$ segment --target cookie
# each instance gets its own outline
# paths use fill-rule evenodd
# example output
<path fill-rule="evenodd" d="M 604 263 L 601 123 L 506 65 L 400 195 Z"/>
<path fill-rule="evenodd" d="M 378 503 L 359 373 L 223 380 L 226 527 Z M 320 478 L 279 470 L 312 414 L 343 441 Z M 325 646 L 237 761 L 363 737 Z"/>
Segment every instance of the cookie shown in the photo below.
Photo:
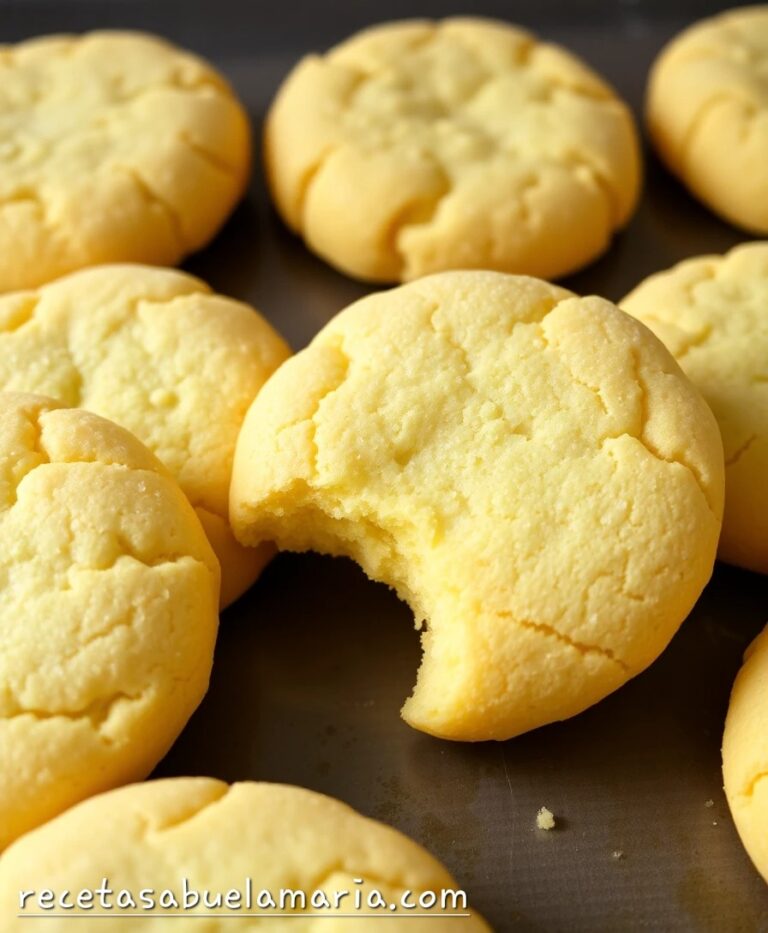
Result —
<path fill-rule="evenodd" d="M 67 405 L 85 408 L 122 425 L 136 435 L 172 472 L 197 511 L 222 566 L 222 606 L 229 604 L 252 583 L 273 551 L 268 546 L 256 551 L 238 546 L 228 523 L 228 492 L 235 441 L 248 406 L 269 374 L 289 355 L 289 349 L 268 323 L 251 307 L 212 293 L 204 283 L 184 273 L 151 267 L 115 265 L 79 271 L 36 290 L 0 296 L 0 389 L 34 392 L 61 399 Z"/>
<path fill-rule="evenodd" d="M 125 430 L 86 411 L 60 408 L 57 402 L 36 396 L 0 392 L 0 847 L 88 796 L 147 775 L 176 738 L 207 689 L 217 625 L 219 567 L 196 516 L 178 486 L 150 452 Z"/>
<path fill-rule="evenodd" d="M 566 50 L 542 42 L 519 28 L 491 20 L 460 18 L 434 22 L 415 20 L 380 25 L 360 33 L 321 56 L 309 55 L 296 66 L 281 88 L 265 122 L 265 166 L 274 201 L 285 222 L 320 256 L 349 275 L 372 281 L 401 281 L 448 269 L 484 268 L 554 278 L 588 264 L 606 249 L 613 233 L 627 223 L 639 194 L 640 159 L 634 122 L 627 108 L 602 79 Z"/>
<path fill-rule="evenodd" d="M 768 573 L 768 337 L 768 242 L 742 245 L 723 256 L 707 256 L 690 259 L 645 280 L 621 302 L 622 307 L 652 329 L 666 345 L 709 404 L 716 417 L 722 433 L 726 468 L 726 503 L 719 553 L 723 560 L 759 572 Z"/>
<path fill-rule="evenodd" d="M 244 191 L 250 169 L 250 131 L 247 116 L 225 80 L 202 60 L 148 34 L 114 31 L 75 36 L 52 36 L 0 47 L 0 291 L 34 287 L 79 268 L 105 262 L 132 261 L 171 265 L 203 246 L 214 236 Z"/>
<path fill-rule="evenodd" d="M 262 930 L 265 918 L 287 913 L 292 919 L 269 928 L 307 933 L 323 929 L 328 919 L 335 916 L 346 929 L 355 917 L 354 930 L 375 931 L 383 914 L 387 929 L 404 932 L 436 930 L 440 918 L 452 920 L 447 926 L 461 933 L 489 931 L 489 927 L 463 901 L 454 902 L 451 892 L 461 891 L 443 866 L 416 843 L 387 826 L 363 817 L 339 801 L 298 787 L 261 783 L 228 784 L 209 778 L 174 778 L 121 788 L 86 801 L 16 843 L 0 857 L 0 908 L 10 930 L 29 928 L 23 912 L 34 913 L 34 895 L 27 896 L 24 910 L 19 910 L 19 892 L 44 888 L 70 892 L 72 901 L 81 890 L 96 890 L 106 876 L 113 891 L 110 915 L 119 916 L 118 891 L 132 891 L 138 905 L 140 889 L 150 889 L 156 902 L 163 891 L 174 892 L 181 907 L 185 879 L 189 905 L 197 893 L 201 903 L 182 912 L 194 916 L 209 914 L 206 931 L 225 931 L 235 918 L 239 929 Z M 131 930 L 166 930 L 168 916 L 183 913 L 170 906 L 132 910 Z M 209 900 L 234 889 L 239 903 L 204 909 L 202 891 L 209 891 Z M 93 924 L 87 913 L 78 921 L 74 910 L 67 913 L 67 928 L 82 929 Z M 387 906 L 372 905 L 377 891 Z M 305 896 L 306 912 L 292 895 Z M 435 907 L 426 906 L 434 893 Z"/>
<path fill-rule="evenodd" d="M 230 509 L 235 534 L 247 545 L 274 539 L 280 548 L 349 555 L 374 579 L 390 584 L 411 607 L 422 630 L 423 661 L 413 693 L 402 714 L 412 726 L 441 737 L 468 740 L 502 739 L 575 714 L 609 694 L 656 659 L 685 617 L 711 574 L 722 515 L 723 461 L 719 431 L 710 410 L 657 339 L 643 326 L 601 298 L 581 298 L 542 281 L 490 272 L 445 272 L 359 301 L 334 318 L 309 345 L 269 379 L 247 414 L 235 453 Z"/>
<path fill-rule="evenodd" d="M 729 11 L 695 24 L 676 37 L 661 53 L 651 69 L 646 104 L 648 129 L 659 155 L 695 196 L 723 218 L 756 234 L 768 234 L 768 72 L 764 66 L 768 50 L 768 4 Z"/>
<path fill-rule="evenodd" d="M 727 715 L 722 747 L 724 787 L 731 813 L 742 841 L 760 874 L 768 883 L 768 627 L 755 640 L 745 654 L 745 661 L 735 681 Z"/>

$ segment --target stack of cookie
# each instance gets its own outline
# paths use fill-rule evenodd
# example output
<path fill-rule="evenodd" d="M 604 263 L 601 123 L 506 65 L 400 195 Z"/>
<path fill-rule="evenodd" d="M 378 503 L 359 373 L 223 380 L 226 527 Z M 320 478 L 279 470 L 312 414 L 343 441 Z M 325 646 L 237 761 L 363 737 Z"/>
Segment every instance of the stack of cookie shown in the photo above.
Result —
<path fill-rule="evenodd" d="M 180 864 L 198 885 L 226 885 L 230 873 L 259 873 L 268 887 L 290 883 L 336 890 L 363 881 L 397 896 L 453 884 L 444 869 L 414 843 L 328 799 L 298 789 L 187 778 L 111 790 L 146 777 L 178 735 L 207 689 L 219 612 L 253 584 L 276 547 L 350 556 L 409 604 L 422 631 L 423 662 L 402 716 L 415 728 L 449 740 L 501 740 L 581 712 L 643 670 L 663 651 L 708 582 L 716 557 L 768 573 L 768 375 L 768 245 L 749 244 L 725 256 L 695 259 L 643 282 L 618 306 L 547 283 L 596 259 L 633 214 L 640 188 L 639 139 L 629 110 L 605 82 L 574 56 L 511 26 L 473 18 L 378 26 L 297 65 L 278 93 L 265 127 L 265 164 L 270 190 L 283 220 L 332 266 L 369 282 L 408 282 L 342 310 L 297 356 L 254 308 L 218 295 L 197 279 L 167 268 L 211 240 L 245 189 L 250 159 L 248 119 L 225 80 L 201 60 L 147 36 L 115 32 L 28 42 L 0 54 L 0 554 L 0 848 L 0 908 L 10 919 L 21 887 L 81 888 L 105 874 L 127 888 L 147 869 L 165 887 Z M 662 53 L 648 94 L 650 131 L 667 163 L 714 209 L 751 230 L 768 233 L 768 108 L 756 48 L 768 42 L 768 9 L 756 8 L 697 26 Z M 724 747 L 726 788 L 740 830 L 760 871 L 768 877 L 767 651 L 758 640 L 735 688 Z M 747 166 L 737 187 L 725 185 L 712 152 L 727 125 L 751 120 L 748 141 L 731 151 L 733 166 Z M 450 929 L 487 930 L 479 916 L 465 909 Z"/>

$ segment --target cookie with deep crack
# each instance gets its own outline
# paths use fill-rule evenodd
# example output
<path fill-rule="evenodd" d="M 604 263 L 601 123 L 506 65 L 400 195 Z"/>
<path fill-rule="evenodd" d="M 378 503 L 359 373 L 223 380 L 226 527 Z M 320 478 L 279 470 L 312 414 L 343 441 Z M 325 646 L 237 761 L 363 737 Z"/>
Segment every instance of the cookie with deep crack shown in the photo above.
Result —
<path fill-rule="evenodd" d="M 447 269 L 486 268 L 553 278 L 569 273 L 598 257 L 631 215 L 639 193 L 640 159 L 634 123 L 629 110 L 606 83 L 572 54 L 505 23 L 459 17 L 438 22 L 416 20 L 380 25 L 366 30 L 323 54 L 305 57 L 285 80 L 269 113 L 265 131 L 265 166 L 275 204 L 288 226 L 301 235 L 312 250 L 343 271 L 367 281 L 400 281 Z"/>
<path fill-rule="evenodd" d="M 228 493 L 235 443 L 246 410 L 268 376 L 289 354 L 288 347 L 271 326 L 252 307 L 212 293 L 202 281 L 178 271 L 138 265 L 110 265 L 80 271 L 35 290 L 0 295 L 0 388 L 52 396 L 73 407 L 84 407 L 129 429 L 170 469 L 197 511 L 222 566 L 221 606 L 228 605 L 253 583 L 274 550 L 268 546 L 256 551 L 239 546 L 228 522 Z"/>
<path fill-rule="evenodd" d="M 697 23 L 680 33 L 661 53 L 651 69 L 645 110 L 649 132 L 662 159 L 696 197 L 725 219 L 756 234 L 768 234 L 768 4 L 729 11 Z"/>
<path fill-rule="evenodd" d="M 79 36 L 51 36 L 0 47 L 0 291 L 34 287 L 76 269 L 103 262 L 132 261 L 171 265 L 206 244 L 216 233 L 244 191 L 250 168 L 250 131 L 247 116 L 227 82 L 204 61 L 151 35 L 107 30 Z"/>
<path fill-rule="evenodd" d="M 752 643 L 745 654 L 744 663 L 734 683 L 727 715 L 722 747 L 724 788 L 732 815 L 743 844 L 761 875 L 768 883 L 768 627 Z"/>
<path fill-rule="evenodd" d="M 347 929 L 375 932 L 384 913 L 387 929 L 406 933 L 435 931 L 441 917 L 458 933 L 488 933 L 489 927 L 467 904 L 466 895 L 435 857 L 393 828 L 364 817 L 336 799 L 294 786 L 247 782 L 230 785 L 210 778 L 173 778 L 125 787 L 88 800 L 15 843 L 0 858 L 0 911 L 7 920 L 6 930 L 27 929 L 36 898 L 31 894 L 19 910 L 19 892 L 45 888 L 73 892 L 98 889 L 106 876 L 112 891 L 112 916 L 130 917 L 131 930 L 167 930 L 167 916 L 208 917 L 204 928 L 212 933 L 229 929 L 234 918 L 240 930 L 275 929 L 308 933 L 334 927 L 333 916 Z M 90 929 L 94 918 L 75 908 L 67 913 L 67 929 Z M 202 892 L 225 895 L 237 885 L 232 901 L 205 909 Z M 132 891 L 138 908 L 119 911 L 115 902 L 119 890 Z M 175 893 L 178 907 L 156 905 L 162 891 Z M 151 888 L 156 906 L 139 905 L 139 891 Z M 190 907 L 183 911 L 183 878 Z M 281 924 L 279 913 L 290 917 Z"/>
<path fill-rule="evenodd" d="M 706 256 L 690 259 L 646 279 L 621 302 L 621 306 L 648 326 L 662 340 L 703 395 L 717 418 L 722 433 L 726 468 L 726 502 L 719 553 L 724 560 L 752 570 L 768 574 L 768 332 L 768 243 L 755 243 L 739 246 L 723 256 Z"/>
<path fill-rule="evenodd" d="M 58 407 L 59 403 L 36 396 L 0 392 L 0 847 L 88 796 L 147 775 L 175 739 L 207 689 L 217 625 L 219 567 L 197 517 L 178 486 L 150 452 L 127 431 L 86 411 Z"/>
<path fill-rule="evenodd" d="M 423 659 L 414 693 L 402 709 L 409 724 L 438 736 L 469 740 L 502 739 L 578 713 L 644 669 L 662 651 L 698 597 L 712 570 L 722 513 L 724 455 L 712 412 L 663 346 L 645 327 L 601 298 L 582 298 L 539 280 L 487 272 L 441 273 L 361 300 L 337 315 L 310 344 L 268 380 L 246 417 L 236 448 L 230 506 L 234 532 L 246 545 L 274 539 L 280 548 L 350 555 L 372 578 L 386 582 L 412 607 L 422 633 Z"/>

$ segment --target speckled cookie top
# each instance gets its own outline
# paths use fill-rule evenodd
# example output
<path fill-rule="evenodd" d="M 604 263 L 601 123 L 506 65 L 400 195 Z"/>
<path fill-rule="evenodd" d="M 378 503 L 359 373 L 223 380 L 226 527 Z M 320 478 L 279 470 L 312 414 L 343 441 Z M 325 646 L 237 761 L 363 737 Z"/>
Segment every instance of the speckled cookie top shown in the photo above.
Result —
<path fill-rule="evenodd" d="M 250 144 L 247 118 L 226 82 L 205 62 L 155 37 L 131 32 L 97 32 L 81 36 L 51 36 L 0 48 L 0 291 L 36 286 L 72 270 L 98 262 L 143 261 L 170 265 L 210 240 L 241 195 L 249 169 Z"/>
<path fill-rule="evenodd" d="M 210 669 L 217 621 L 219 567 L 196 516 L 178 487 L 149 451 L 125 430 L 92 414 L 34 396 L 0 392 L 0 847 L 83 797 L 126 780 L 144 776 L 167 749 L 203 695 Z"/>
<path fill-rule="evenodd" d="M 236 452 L 230 508 L 236 533 L 247 543 L 274 536 L 280 546 L 351 554 L 372 577 L 394 585 L 428 627 L 423 638 L 425 655 L 416 690 L 403 711 L 409 721 L 437 734 L 466 738 L 503 738 L 586 707 L 653 661 L 690 609 L 711 572 L 722 512 L 723 470 L 720 434 L 709 409 L 667 352 L 646 328 L 601 298 L 581 298 L 538 280 L 479 272 L 444 273 L 360 301 L 335 317 L 309 346 L 270 378 L 246 418 Z"/>
<path fill-rule="evenodd" d="M 384 280 L 410 279 L 446 268 L 484 267 L 553 277 L 571 270 L 603 250 L 612 232 L 627 221 L 638 194 L 639 158 L 633 123 L 626 107 L 597 75 L 565 50 L 541 42 L 520 29 L 495 21 L 466 18 L 432 22 L 415 20 L 372 27 L 322 55 L 304 58 L 281 88 L 268 119 L 265 140 L 267 168 L 275 200 L 284 217 L 321 255 L 356 276 Z"/>

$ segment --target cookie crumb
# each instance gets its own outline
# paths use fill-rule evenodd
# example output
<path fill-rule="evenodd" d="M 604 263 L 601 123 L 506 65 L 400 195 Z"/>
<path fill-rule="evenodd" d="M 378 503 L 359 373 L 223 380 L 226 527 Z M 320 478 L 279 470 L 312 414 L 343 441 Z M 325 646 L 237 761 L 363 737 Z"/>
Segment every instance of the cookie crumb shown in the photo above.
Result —
<path fill-rule="evenodd" d="M 624 859 L 624 854 L 623 850 L 614 850 L 612 854 L 613 859 L 617 860 L 621 860 Z"/>
<path fill-rule="evenodd" d="M 556 825 L 553 813 L 552 813 L 547 807 L 543 806 L 537 811 L 536 824 L 539 829 L 548 831 L 553 829 Z"/>
<path fill-rule="evenodd" d="M 703 805 L 707 808 L 711 808 L 715 805 L 713 799 L 707 799 Z"/>

